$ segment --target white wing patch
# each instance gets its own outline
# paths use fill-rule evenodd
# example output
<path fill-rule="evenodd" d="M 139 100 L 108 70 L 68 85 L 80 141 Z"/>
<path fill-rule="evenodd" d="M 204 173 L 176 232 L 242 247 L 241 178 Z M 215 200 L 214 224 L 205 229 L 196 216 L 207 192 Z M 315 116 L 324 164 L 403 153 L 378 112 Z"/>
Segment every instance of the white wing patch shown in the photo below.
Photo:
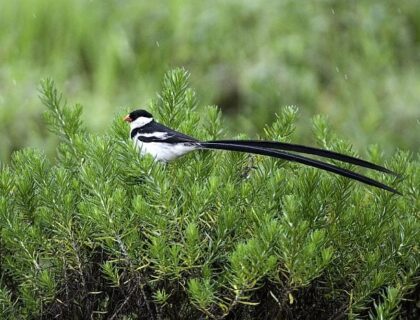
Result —
<path fill-rule="evenodd" d="M 164 139 L 169 137 L 170 135 L 168 133 L 164 132 L 154 132 L 152 133 L 139 133 L 138 136 L 145 137 L 155 137 L 159 139 Z"/>

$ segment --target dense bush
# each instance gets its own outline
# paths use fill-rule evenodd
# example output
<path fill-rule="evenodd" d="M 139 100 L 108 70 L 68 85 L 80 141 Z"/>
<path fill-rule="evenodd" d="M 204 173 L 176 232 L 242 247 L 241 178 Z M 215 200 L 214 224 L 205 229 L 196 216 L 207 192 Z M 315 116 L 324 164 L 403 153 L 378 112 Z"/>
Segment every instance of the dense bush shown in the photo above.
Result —
<path fill-rule="evenodd" d="M 52 82 L 47 80 L 42 84 L 42 99 L 47 108 L 46 117 L 49 129 L 61 139 L 55 161 L 51 163 L 39 150 L 27 149 L 14 153 L 10 165 L 2 165 L 0 173 L 0 306 L 2 319 L 21 318 L 81 318 L 174 319 L 222 318 L 231 319 L 319 319 L 356 318 L 389 319 L 397 317 L 403 300 L 419 282 L 419 162 L 406 152 L 399 152 L 384 163 L 404 177 L 398 180 L 373 172 L 375 178 L 385 181 L 403 192 L 405 196 L 399 196 L 314 169 L 283 161 L 229 152 L 196 152 L 167 165 L 156 163 L 150 158 L 140 158 L 128 137 L 128 129 L 118 116 L 105 135 L 90 134 L 80 119 L 82 109 L 79 105 L 68 107 Z M 188 88 L 187 75 L 183 70 L 174 70 L 166 75 L 161 94 L 148 106 L 160 121 L 202 139 L 222 138 L 221 115 L 216 107 L 197 108 L 194 91 Z M 265 128 L 264 138 L 287 141 L 293 137 L 296 108 L 285 107 L 272 125 Z M 319 116 L 314 121 L 314 133 L 320 146 L 352 154 L 350 144 L 337 138 Z M 400 316 L 408 319 L 417 314 L 414 302 L 405 306 Z M 378 148 L 370 148 L 371 161 L 384 162 Z"/>

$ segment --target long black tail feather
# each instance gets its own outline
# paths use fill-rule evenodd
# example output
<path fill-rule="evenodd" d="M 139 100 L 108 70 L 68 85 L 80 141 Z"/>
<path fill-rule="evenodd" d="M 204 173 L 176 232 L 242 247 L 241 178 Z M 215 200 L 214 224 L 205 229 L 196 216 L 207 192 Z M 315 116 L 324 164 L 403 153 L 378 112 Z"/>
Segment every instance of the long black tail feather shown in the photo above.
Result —
<path fill-rule="evenodd" d="M 388 169 L 370 162 L 351 156 L 346 155 L 336 152 L 317 148 L 294 144 L 281 142 L 271 141 L 245 140 L 219 140 L 215 141 L 205 141 L 211 143 L 219 143 L 240 145 L 245 146 L 265 148 L 283 150 L 315 155 L 318 156 L 333 159 L 367 168 L 397 176 L 399 175 Z"/>
<path fill-rule="evenodd" d="M 399 191 L 382 183 L 362 175 L 340 167 L 313 159 L 283 151 L 275 150 L 270 149 L 253 145 L 238 144 L 237 141 L 232 141 L 232 143 L 228 143 L 224 141 L 210 141 L 208 142 L 200 142 L 200 146 L 206 149 L 228 150 L 233 151 L 244 152 L 269 156 L 299 163 L 314 167 L 340 175 L 378 188 L 397 194 L 402 195 Z"/>

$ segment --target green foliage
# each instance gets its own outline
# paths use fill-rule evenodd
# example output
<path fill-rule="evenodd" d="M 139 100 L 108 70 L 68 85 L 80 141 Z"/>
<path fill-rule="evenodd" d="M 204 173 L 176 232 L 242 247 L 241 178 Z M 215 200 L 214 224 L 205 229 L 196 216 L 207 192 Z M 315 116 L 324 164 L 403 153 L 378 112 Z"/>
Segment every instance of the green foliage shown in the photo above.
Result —
<path fill-rule="evenodd" d="M 203 104 L 218 104 L 229 118 L 225 125 L 236 134 L 246 132 L 255 136 L 286 105 L 297 105 L 303 113 L 295 138 L 307 143 L 311 142 L 310 124 L 305 120 L 316 114 L 328 114 L 331 128 L 342 136 L 351 137 L 356 150 L 364 151 L 366 146 L 377 142 L 388 156 L 398 148 L 416 151 L 420 148 L 419 132 L 420 68 L 418 53 L 420 49 L 420 11 L 416 0 L 385 1 L 381 0 L 359 1 L 322 0 L 303 4 L 292 0 L 137 1 L 131 0 L 86 1 L 17 0 L 2 1 L 0 13 L 0 88 L 0 160 L 9 160 L 12 152 L 26 146 L 43 147 L 51 159 L 54 154 L 57 140 L 46 132 L 37 95 L 39 79 L 51 74 L 58 84 L 76 101 L 84 101 L 85 108 L 83 122 L 90 131 L 104 133 L 117 106 L 146 104 L 158 90 L 161 79 L 166 70 L 175 66 L 186 66 L 192 73 L 191 80 Z"/>
<path fill-rule="evenodd" d="M 209 318 L 319 318 L 338 317 L 383 319 L 396 318 L 402 301 L 418 284 L 420 261 L 419 189 L 420 181 L 418 155 L 400 151 L 386 161 L 386 165 L 401 174 L 403 178 L 390 178 L 378 173 L 371 173 L 373 177 L 387 182 L 403 192 L 405 196 L 398 196 L 310 168 L 274 159 L 230 152 L 196 152 L 167 165 L 156 163 L 149 157 L 140 158 L 128 137 L 128 129 L 119 114 L 105 135 L 91 134 L 83 125 L 80 106 L 68 107 L 50 79 L 42 82 L 41 97 L 47 109 L 45 114 L 49 129 L 60 139 L 56 158 L 52 163 L 40 151 L 27 149 L 15 152 L 9 165 L 2 165 L 0 173 L 0 307 L 2 318 L 87 318 L 196 319 L 203 316 Z M 188 74 L 181 68 L 165 74 L 162 92 L 148 107 L 160 121 L 201 138 L 222 138 L 221 113 L 216 107 L 198 107 L 194 93 L 188 86 Z M 278 114 L 276 122 L 264 130 L 266 139 L 293 140 L 297 108 L 287 106 Z M 325 119 L 317 117 L 314 121 L 314 134 L 320 146 L 353 154 L 350 145 L 332 133 Z M 372 147 L 370 153 L 375 161 L 384 162 L 378 147 Z"/>

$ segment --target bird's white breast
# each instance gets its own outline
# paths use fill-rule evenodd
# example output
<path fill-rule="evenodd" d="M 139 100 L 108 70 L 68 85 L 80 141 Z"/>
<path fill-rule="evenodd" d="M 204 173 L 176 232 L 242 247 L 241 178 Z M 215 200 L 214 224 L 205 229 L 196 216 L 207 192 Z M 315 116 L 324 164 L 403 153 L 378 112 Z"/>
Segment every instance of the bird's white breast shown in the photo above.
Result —
<path fill-rule="evenodd" d="M 139 133 L 135 137 L 134 142 L 135 146 L 140 150 L 141 155 L 149 154 L 158 161 L 167 162 L 175 159 L 189 152 L 198 148 L 198 146 L 190 143 L 176 143 L 154 142 L 143 142 L 138 139 Z"/>

